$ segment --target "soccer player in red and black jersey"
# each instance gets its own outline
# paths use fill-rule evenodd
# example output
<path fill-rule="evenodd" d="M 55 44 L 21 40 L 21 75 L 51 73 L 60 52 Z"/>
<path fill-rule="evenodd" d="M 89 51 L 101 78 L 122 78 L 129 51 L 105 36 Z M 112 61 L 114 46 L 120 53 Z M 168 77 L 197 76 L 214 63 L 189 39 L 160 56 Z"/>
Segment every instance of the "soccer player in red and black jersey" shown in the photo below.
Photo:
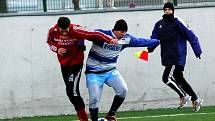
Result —
<path fill-rule="evenodd" d="M 84 56 L 84 52 L 82 52 L 86 49 L 84 44 L 84 40 L 86 39 L 88 40 L 103 41 L 114 44 L 118 44 L 117 43 L 118 40 L 99 32 L 91 31 L 88 30 L 80 25 L 70 24 L 70 21 L 68 17 L 60 17 L 58 20 L 56 25 L 49 30 L 47 43 L 49 44 L 51 50 L 57 53 L 57 55 L 61 68 L 62 75 L 66 86 L 66 92 L 71 102 L 74 106 L 80 121 L 88 121 L 88 117 L 86 112 L 85 109 L 85 105 L 83 100 L 81 96 L 80 97 L 79 85 L 83 64 Z"/>

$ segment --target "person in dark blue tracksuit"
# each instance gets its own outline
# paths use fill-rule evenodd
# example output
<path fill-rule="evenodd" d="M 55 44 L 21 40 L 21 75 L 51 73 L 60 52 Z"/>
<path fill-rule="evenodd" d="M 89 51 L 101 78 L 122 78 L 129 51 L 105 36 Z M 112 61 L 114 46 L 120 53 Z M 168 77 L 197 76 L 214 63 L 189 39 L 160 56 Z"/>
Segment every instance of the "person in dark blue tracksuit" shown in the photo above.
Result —
<path fill-rule="evenodd" d="M 160 40 L 161 52 L 161 57 L 162 65 L 165 66 L 165 70 L 164 70 L 162 79 L 164 83 L 174 90 L 176 92 L 177 92 L 180 98 L 180 103 L 178 108 L 183 108 L 186 103 L 191 99 L 193 106 L 193 111 L 195 112 L 199 111 L 200 107 L 203 102 L 203 99 L 198 98 L 196 94 L 188 83 L 183 76 L 183 73 L 185 65 L 187 52 L 187 39 L 190 44 L 197 58 L 201 58 L 202 51 L 197 37 L 189 27 L 180 19 L 174 16 L 174 7 L 173 3 L 169 2 L 167 2 L 166 4 L 165 2 L 163 9 L 164 13 L 163 18 L 156 23 L 152 32 L 151 39 L 158 39 Z M 156 47 L 154 48 L 148 48 L 148 52 L 153 52 Z"/>

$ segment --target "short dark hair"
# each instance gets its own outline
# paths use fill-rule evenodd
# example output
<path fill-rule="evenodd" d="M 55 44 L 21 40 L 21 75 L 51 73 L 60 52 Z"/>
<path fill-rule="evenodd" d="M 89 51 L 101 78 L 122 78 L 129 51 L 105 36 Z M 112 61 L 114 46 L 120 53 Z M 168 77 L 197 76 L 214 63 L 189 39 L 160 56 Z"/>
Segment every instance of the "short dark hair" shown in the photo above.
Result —
<path fill-rule="evenodd" d="M 63 29 L 67 29 L 69 27 L 70 23 L 70 21 L 68 17 L 59 17 L 59 18 L 57 22 L 58 27 L 62 28 Z"/>
<path fill-rule="evenodd" d="M 121 19 L 117 21 L 116 22 L 114 26 L 113 30 L 118 31 L 126 31 L 127 33 L 128 27 L 126 21 L 123 19 Z"/>

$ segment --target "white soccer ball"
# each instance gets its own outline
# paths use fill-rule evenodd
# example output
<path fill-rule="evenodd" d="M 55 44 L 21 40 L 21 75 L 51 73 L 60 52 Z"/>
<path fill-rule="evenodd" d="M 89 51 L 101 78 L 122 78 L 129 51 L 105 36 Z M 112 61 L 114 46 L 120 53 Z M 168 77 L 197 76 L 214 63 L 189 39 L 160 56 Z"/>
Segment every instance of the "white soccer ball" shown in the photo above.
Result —
<path fill-rule="evenodd" d="M 98 121 L 107 121 L 107 119 L 103 118 L 99 118 Z"/>

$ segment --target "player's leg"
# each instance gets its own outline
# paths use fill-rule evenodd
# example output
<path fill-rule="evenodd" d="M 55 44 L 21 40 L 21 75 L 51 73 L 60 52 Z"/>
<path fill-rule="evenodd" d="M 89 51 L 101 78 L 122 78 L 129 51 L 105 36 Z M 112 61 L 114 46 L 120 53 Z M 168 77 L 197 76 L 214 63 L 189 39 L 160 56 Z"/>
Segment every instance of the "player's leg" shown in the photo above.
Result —
<path fill-rule="evenodd" d="M 173 74 L 175 67 L 174 65 L 166 65 L 165 68 L 165 70 L 164 70 L 162 78 L 163 82 L 176 92 L 177 92 L 177 93 L 180 97 L 184 97 L 186 95 L 185 91 L 181 88 L 175 80 L 173 76 Z"/>
<path fill-rule="evenodd" d="M 96 3 L 96 8 L 103 8 L 103 0 L 97 0 L 95 1 Z"/>
<path fill-rule="evenodd" d="M 85 104 L 81 96 L 80 97 L 79 85 L 81 74 L 82 69 L 83 65 L 81 63 L 80 65 L 68 66 L 62 66 L 61 64 L 61 69 L 63 77 L 66 87 L 66 91 L 68 98 L 69 96 L 70 101 L 74 106 L 78 116 L 81 121 L 88 121 L 88 117 L 86 112 L 85 109 Z"/>
<path fill-rule="evenodd" d="M 72 2 L 74 6 L 74 10 L 80 10 L 80 4 L 79 6 L 80 0 L 72 0 Z"/>
<path fill-rule="evenodd" d="M 115 115 L 116 112 L 123 102 L 126 96 L 128 90 L 127 85 L 124 80 L 120 74 L 117 70 L 112 70 L 110 74 L 108 79 L 107 79 L 105 83 L 114 89 L 116 95 L 115 95 L 110 109 L 106 117 L 106 119 L 115 121 L 116 120 Z"/>
<path fill-rule="evenodd" d="M 176 81 L 175 76 L 174 78 L 173 74 L 175 71 L 175 65 L 166 65 L 165 68 L 163 75 L 163 82 L 171 88 L 176 92 L 178 93 L 180 101 L 179 104 L 178 108 L 180 109 L 184 107 L 190 99 L 190 97 L 183 89 L 178 81 Z"/>
<path fill-rule="evenodd" d="M 183 75 L 184 67 L 185 66 L 177 65 L 174 71 L 173 75 L 176 80 L 181 86 L 185 92 L 191 96 L 191 101 L 192 101 L 194 105 L 193 108 L 194 106 L 193 111 L 197 112 L 198 110 L 199 112 L 200 107 L 203 102 L 203 100 L 197 97 L 196 93 L 194 92 L 192 88 L 189 84 L 185 79 Z"/>
<path fill-rule="evenodd" d="M 92 74 L 86 74 L 87 85 L 88 89 L 89 97 L 89 109 L 91 117 L 91 120 L 93 121 L 97 121 L 98 119 L 99 104 L 100 102 L 101 96 L 103 89 L 103 84 L 105 79 L 103 78 L 102 74 L 94 74 L 90 73 Z"/>
<path fill-rule="evenodd" d="M 173 76 L 177 82 L 182 88 L 185 92 L 191 96 L 191 100 L 194 101 L 198 98 L 197 97 L 195 93 L 192 88 L 185 79 L 183 75 L 184 67 L 180 65 L 176 65 L 173 75 Z"/>
<path fill-rule="evenodd" d="M 114 7 L 114 0 L 107 0 L 107 6 L 110 7 Z"/>

